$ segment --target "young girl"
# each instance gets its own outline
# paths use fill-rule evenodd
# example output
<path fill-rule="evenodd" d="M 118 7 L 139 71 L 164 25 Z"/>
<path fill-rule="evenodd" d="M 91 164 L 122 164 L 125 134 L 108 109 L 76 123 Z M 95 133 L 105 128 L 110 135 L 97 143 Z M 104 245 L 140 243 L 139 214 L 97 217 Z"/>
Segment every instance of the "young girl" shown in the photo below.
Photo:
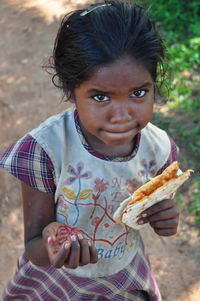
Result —
<path fill-rule="evenodd" d="M 164 54 L 164 47 L 152 24 L 141 7 L 122 1 L 108 1 L 90 7 L 86 10 L 77 10 L 64 18 L 56 38 L 52 66 L 55 70 L 53 81 L 58 78 L 56 85 L 62 88 L 68 100 L 75 104 L 75 110 L 69 110 L 50 118 L 12 145 L 1 157 L 0 164 L 21 181 L 24 215 L 25 239 L 25 252 L 19 259 L 17 272 L 4 291 L 3 300 L 123 300 L 161 300 L 139 232 L 128 227 L 116 224 L 113 218 L 113 214 L 120 204 L 127 196 L 151 177 L 157 175 L 175 159 L 176 147 L 172 139 L 162 130 L 150 123 L 152 116 L 156 87 L 157 71 L 161 70 Z M 169 236 L 176 233 L 178 222 L 178 211 L 173 200 L 164 200 L 145 211 L 138 220 L 139 224 L 149 223 L 158 235 Z"/>

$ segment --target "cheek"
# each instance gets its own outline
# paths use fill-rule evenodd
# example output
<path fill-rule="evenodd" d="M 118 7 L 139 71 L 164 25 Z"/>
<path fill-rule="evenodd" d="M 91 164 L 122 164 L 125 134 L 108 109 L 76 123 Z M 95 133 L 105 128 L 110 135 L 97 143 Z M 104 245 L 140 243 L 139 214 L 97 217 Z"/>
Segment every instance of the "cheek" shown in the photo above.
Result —
<path fill-rule="evenodd" d="M 103 108 L 98 108 L 98 107 L 91 104 L 90 105 L 80 108 L 80 114 L 78 115 L 82 116 L 82 120 L 84 117 L 85 122 L 90 123 L 94 122 L 94 127 L 95 125 L 95 124 L 99 124 L 103 122 L 106 118 L 106 110 L 102 109 Z"/>
<path fill-rule="evenodd" d="M 154 103 L 150 104 L 150 103 L 137 108 L 137 120 L 141 128 L 145 127 L 150 120 L 151 120 L 153 112 L 153 104 Z"/>
<path fill-rule="evenodd" d="M 90 132 L 92 132 L 98 128 L 101 127 L 100 116 L 100 114 L 98 114 L 98 110 L 94 110 L 91 105 L 89 108 L 89 105 L 86 109 L 86 107 L 79 108 L 79 110 L 78 111 L 80 120 L 84 128 Z"/>
<path fill-rule="evenodd" d="M 147 100 L 145 111 L 146 109 L 146 113 L 149 117 L 149 115 L 152 115 L 154 107 L 154 94 L 152 94 L 149 98 L 148 102 Z"/>
<path fill-rule="evenodd" d="M 146 111 L 147 116 L 150 116 L 151 117 L 153 113 L 154 103 L 153 102 L 151 103 L 147 106 Z"/>

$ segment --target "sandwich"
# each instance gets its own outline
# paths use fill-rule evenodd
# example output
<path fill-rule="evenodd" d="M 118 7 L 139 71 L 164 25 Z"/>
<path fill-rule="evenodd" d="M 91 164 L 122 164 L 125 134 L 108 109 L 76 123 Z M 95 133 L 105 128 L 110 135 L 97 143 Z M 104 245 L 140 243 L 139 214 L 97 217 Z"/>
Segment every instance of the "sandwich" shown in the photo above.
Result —
<path fill-rule="evenodd" d="M 129 197 L 123 201 L 115 212 L 113 218 L 116 222 L 122 225 L 126 225 L 130 227 L 135 229 L 139 229 L 145 226 L 145 224 L 140 226 L 137 222 L 142 212 L 150 207 L 155 204 L 165 199 L 173 198 L 174 195 L 177 190 L 190 176 L 193 170 L 189 169 L 183 172 L 179 169 L 179 163 L 176 161 L 170 165 L 159 175 L 153 178 L 148 182 L 143 185 L 139 188 Z"/>

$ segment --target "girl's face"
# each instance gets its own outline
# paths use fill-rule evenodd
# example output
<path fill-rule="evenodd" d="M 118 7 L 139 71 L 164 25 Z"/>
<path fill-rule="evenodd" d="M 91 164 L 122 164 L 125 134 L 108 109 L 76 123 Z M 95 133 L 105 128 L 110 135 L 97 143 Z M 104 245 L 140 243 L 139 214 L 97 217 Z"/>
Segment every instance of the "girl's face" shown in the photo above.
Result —
<path fill-rule="evenodd" d="M 75 104 L 78 112 L 83 133 L 88 143 L 97 151 L 105 155 L 124 156 L 130 154 L 134 146 L 134 138 L 139 131 L 144 128 L 151 119 L 153 110 L 154 96 L 154 82 L 148 70 L 140 63 L 127 56 L 126 56 L 109 65 L 102 66 L 94 73 L 90 79 L 82 83 L 74 92 L 75 98 Z"/>

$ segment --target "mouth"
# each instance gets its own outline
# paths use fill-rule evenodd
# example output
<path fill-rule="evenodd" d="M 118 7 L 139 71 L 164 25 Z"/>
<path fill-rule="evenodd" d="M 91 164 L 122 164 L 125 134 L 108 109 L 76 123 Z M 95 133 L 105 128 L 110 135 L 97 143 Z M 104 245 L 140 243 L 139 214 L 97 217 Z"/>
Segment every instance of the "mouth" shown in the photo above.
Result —
<path fill-rule="evenodd" d="M 109 131 L 105 130 L 105 132 L 113 134 L 123 134 L 133 131 L 133 129 L 129 129 L 131 130 L 117 131 Z"/>
<path fill-rule="evenodd" d="M 105 130 L 101 130 L 102 134 L 105 135 L 106 138 L 113 140 L 120 140 L 118 141 L 123 140 L 130 139 L 130 138 L 132 139 L 138 132 L 138 128 L 130 128 L 132 129 L 128 129 L 124 131 L 118 131 L 114 130 L 116 131 Z"/>
<path fill-rule="evenodd" d="M 123 134 L 132 132 L 137 130 L 138 131 L 140 127 L 139 123 L 135 122 L 136 123 L 128 124 L 123 124 L 113 127 L 102 128 L 101 130 L 107 132 L 107 133 L 116 134 Z"/>
<path fill-rule="evenodd" d="M 121 127 L 120 129 L 120 127 L 117 129 L 102 129 L 102 131 L 106 131 L 104 132 L 109 133 L 115 135 L 115 134 L 117 135 L 130 133 L 134 131 L 138 130 L 138 126 L 132 127 L 128 126 L 130 127 Z"/>

